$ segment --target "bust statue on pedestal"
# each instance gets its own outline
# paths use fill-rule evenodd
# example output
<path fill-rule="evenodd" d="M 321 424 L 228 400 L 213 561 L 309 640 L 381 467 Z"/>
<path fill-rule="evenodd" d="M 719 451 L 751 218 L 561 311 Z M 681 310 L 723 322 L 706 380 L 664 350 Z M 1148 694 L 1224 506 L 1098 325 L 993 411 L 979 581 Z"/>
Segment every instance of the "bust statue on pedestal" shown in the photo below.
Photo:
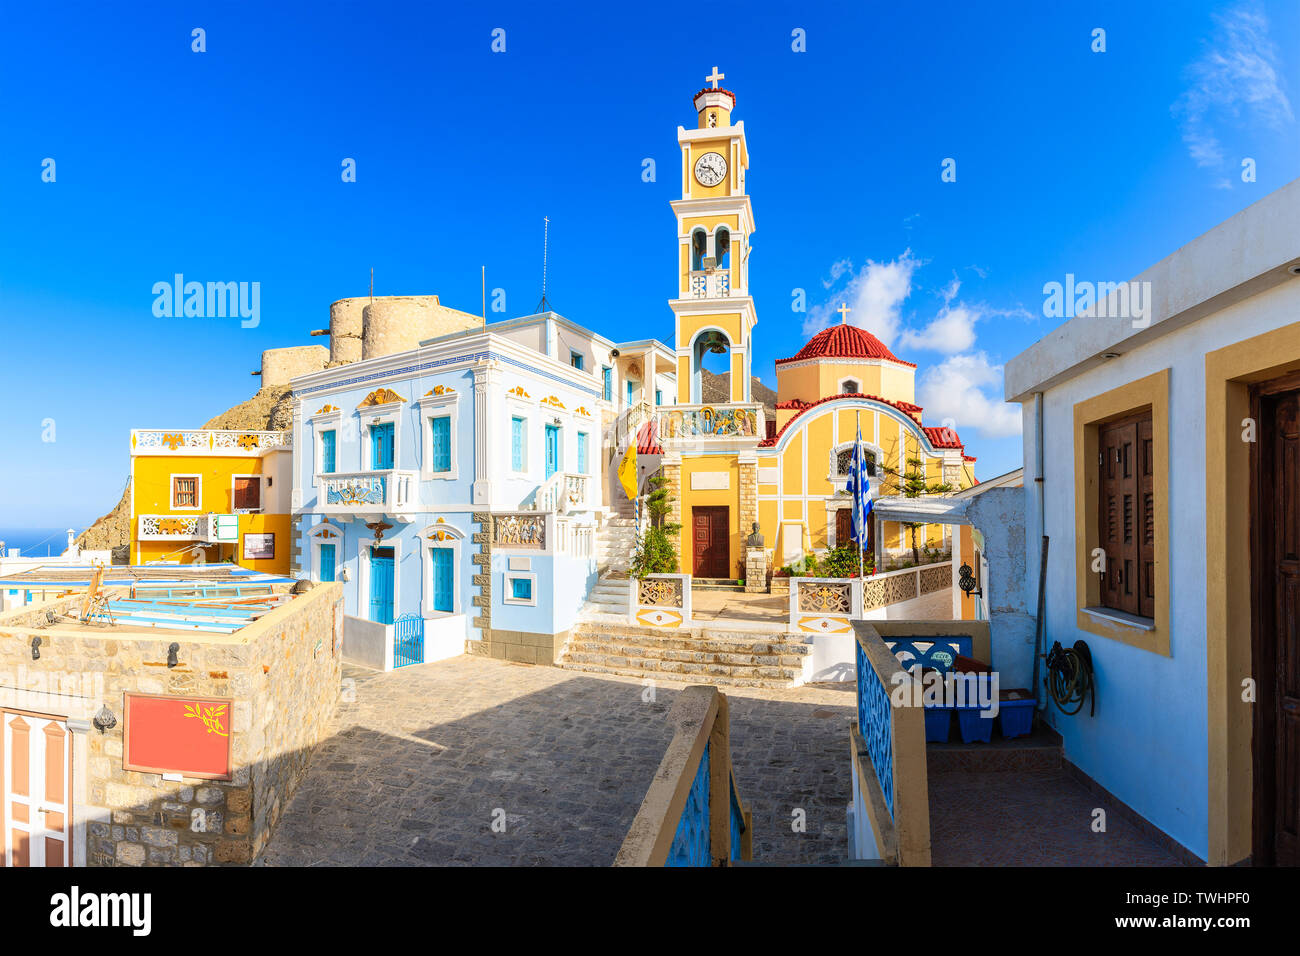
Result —
<path fill-rule="evenodd" d="M 746 539 L 746 547 L 751 549 L 755 548 L 760 549 L 764 547 L 765 540 L 764 535 L 760 533 L 758 521 L 756 521 L 752 523 L 752 532 Z"/>

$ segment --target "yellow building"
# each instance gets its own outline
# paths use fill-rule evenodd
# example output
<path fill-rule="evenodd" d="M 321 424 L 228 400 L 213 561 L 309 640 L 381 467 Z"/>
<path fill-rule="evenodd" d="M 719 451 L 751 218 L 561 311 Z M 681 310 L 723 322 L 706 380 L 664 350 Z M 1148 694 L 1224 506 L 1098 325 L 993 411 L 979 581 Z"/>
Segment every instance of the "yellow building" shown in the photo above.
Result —
<path fill-rule="evenodd" d="M 945 484 L 952 492 L 975 484 L 971 459 L 954 429 L 924 425 L 914 390 L 915 365 L 898 358 L 870 333 L 846 323 L 848 308 L 841 308 L 841 323 L 819 332 L 797 355 L 776 362 L 777 398 L 775 421 L 770 421 L 762 404 L 751 401 L 753 333 L 758 318 L 748 288 L 750 241 L 755 222 L 744 182 L 749 159 L 743 122 L 732 123 L 735 95 L 716 86 L 723 77 L 715 69 L 711 86 L 696 93 L 697 129 L 677 129 L 682 156 L 682 198 L 673 202 L 679 245 L 678 295 L 669 302 L 675 316 L 678 404 L 658 414 L 657 433 L 667 487 L 676 504 L 669 520 L 683 525 L 678 548 L 683 570 L 702 578 L 734 579 L 744 575 L 744 540 L 757 520 L 778 566 L 847 541 L 850 503 L 845 488 L 857 428 L 868 451 L 873 496 L 901 493 L 906 475 L 930 488 Z M 885 523 L 870 545 L 878 568 L 912 555 L 911 530 L 896 523 Z M 727 355 L 730 402 L 710 405 L 701 404 L 702 369 L 711 355 Z M 917 527 L 916 545 L 948 551 L 952 546 L 946 525 Z"/>
<path fill-rule="evenodd" d="M 176 431 L 138 429 L 131 432 L 132 491 L 131 564 L 163 563 L 230 562 L 262 573 L 287 574 L 291 565 L 292 525 L 290 509 L 292 486 L 290 434 L 285 432 L 200 430 Z"/>

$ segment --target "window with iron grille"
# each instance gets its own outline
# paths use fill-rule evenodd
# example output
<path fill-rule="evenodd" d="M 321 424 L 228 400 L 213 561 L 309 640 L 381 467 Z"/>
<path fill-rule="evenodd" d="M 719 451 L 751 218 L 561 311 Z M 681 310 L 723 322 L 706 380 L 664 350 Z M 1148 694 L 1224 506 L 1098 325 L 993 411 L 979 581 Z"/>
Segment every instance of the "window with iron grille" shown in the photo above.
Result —
<path fill-rule="evenodd" d="M 851 474 L 853 457 L 853 446 L 837 451 L 836 466 L 836 475 L 841 476 L 847 476 Z M 868 477 L 876 477 L 876 461 L 875 454 L 868 450 L 864 449 L 867 465 Z"/>

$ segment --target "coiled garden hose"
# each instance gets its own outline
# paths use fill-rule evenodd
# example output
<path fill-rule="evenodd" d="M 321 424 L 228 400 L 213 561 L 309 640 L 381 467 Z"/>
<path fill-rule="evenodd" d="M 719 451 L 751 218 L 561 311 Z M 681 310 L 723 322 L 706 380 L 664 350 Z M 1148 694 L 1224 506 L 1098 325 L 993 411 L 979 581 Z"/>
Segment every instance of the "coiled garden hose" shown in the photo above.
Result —
<path fill-rule="evenodd" d="M 1090 651 L 1084 640 L 1079 640 L 1069 649 L 1063 648 L 1059 641 L 1055 642 L 1046 659 L 1047 671 L 1046 682 L 1048 695 L 1064 715 L 1071 716 L 1078 713 L 1082 708 L 1085 696 L 1090 697 L 1090 716 L 1095 716 L 1095 704 L 1096 688 Z"/>

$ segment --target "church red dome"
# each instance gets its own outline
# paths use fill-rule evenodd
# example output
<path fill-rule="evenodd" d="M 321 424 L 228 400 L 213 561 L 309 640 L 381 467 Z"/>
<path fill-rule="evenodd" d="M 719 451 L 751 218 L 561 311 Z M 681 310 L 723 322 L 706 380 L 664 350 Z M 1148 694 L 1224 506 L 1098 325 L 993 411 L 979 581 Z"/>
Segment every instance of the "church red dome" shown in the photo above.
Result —
<path fill-rule="evenodd" d="M 846 358 L 883 359 L 916 368 L 916 364 L 900 360 L 876 337 L 863 329 L 847 324 L 836 324 L 820 331 L 793 357 L 777 360 L 775 364 L 779 366 L 785 363 L 822 358 Z"/>

